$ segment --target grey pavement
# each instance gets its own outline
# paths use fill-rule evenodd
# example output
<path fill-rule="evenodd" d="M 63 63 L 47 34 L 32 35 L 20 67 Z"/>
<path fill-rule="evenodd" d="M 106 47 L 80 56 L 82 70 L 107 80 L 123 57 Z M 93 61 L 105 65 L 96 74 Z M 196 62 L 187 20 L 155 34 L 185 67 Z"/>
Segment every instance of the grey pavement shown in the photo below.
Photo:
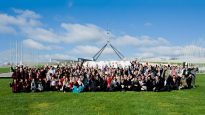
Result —
<path fill-rule="evenodd" d="M 13 72 L 8 72 L 10 73 L 2 73 L 0 74 L 0 78 L 9 77 L 11 77 L 12 73 Z"/>

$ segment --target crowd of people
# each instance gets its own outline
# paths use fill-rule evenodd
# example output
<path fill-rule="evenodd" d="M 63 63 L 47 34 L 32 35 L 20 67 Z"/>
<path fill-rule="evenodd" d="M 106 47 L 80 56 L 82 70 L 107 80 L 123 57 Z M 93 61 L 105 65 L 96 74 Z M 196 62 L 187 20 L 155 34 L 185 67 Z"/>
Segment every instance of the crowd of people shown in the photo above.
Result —
<path fill-rule="evenodd" d="M 11 67 L 13 72 L 12 77 L 13 81 L 9 84 L 14 93 L 23 92 L 39 92 L 48 91 L 71 92 L 75 93 L 86 92 L 93 92 L 102 91 L 102 92 L 119 91 L 167 91 L 185 89 L 189 89 L 195 87 L 195 80 L 196 76 L 197 68 L 192 67 L 188 67 L 188 65 L 181 66 L 161 65 L 150 65 L 147 63 L 143 64 L 136 61 L 132 61 L 129 67 L 120 67 L 115 68 L 110 66 L 106 66 L 102 68 L 97 67 L 93 67 L 83 66 L 79 64 L 68 65 L 64 66 L 56 66 L 58 67 L 50 66 L 43 66 L 39 68 L 30 68 L 26 66 L 16 66 L 16 68 Z"/>

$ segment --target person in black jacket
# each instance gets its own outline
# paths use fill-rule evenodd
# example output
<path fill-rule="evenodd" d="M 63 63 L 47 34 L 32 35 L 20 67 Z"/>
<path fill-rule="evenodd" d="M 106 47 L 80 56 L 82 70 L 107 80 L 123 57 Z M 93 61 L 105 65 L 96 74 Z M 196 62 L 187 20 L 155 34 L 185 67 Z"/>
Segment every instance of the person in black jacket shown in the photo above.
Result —
<path fill-rule="evenodd" d="M 102 78 L 102 82 L 100 83 L 101 91 L 105 91 L 103 92 L 107 91 L 107 81 L 104 75 Z"/>
<path fill-rule="evenodd" d="M 154 81 L 153 82 L 153 91 L 158 91 L 156 92 L 161 91 L 162 91 L 163 85 L 164 85 L 162 80 L 161 80 L 159 76 L 156 76 Z"/>
<path fill-rule="evenodd" d="M 149 75 L 146 80 L 147 86 L 147 91 L 152 91 L 153 89 L 153 80 L 151 79 L 151 75 Z"/>
<path fill-rule="evenodd" d="M 192 77 L 190 68 L 188 68 L 188 65 L 186 65 L 183 71 L 183 72 L 182 76 L 183 74 L 186 79 L 186 83 L 187 81 L 188 88 L 191 88 Z"/>
<path fill-rule="evenodd" d="M 170 83 L 172 91 L 173 90 L 178 90 L 179 88 L 180 82 L 180 78 L 179 77 L 174 75 L 174 77 L 173 75 Z"/>
<path fill-rule="evenodd" d="M 141 89 L 138 78 L 136 77 L 134 77 L 132 81 L 132 90 L 135 91 L 140 91 Z"/>

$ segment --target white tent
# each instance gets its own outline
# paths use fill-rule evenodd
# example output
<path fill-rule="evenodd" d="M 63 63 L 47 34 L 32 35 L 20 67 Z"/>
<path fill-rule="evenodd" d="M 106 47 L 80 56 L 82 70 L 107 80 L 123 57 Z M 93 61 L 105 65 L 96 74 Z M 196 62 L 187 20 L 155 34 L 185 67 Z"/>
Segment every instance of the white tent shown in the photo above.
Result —
<path fill-rule="evenodd" d="M 130 66 L 131 65 L 130 61 L 88 61 L 84 63 L 83 66 L 93 67 L 97 67 L 102 69 L 103 68 L 106 66 L 111 67 L 117 68 L 118 67 L 126 68 Z"/>

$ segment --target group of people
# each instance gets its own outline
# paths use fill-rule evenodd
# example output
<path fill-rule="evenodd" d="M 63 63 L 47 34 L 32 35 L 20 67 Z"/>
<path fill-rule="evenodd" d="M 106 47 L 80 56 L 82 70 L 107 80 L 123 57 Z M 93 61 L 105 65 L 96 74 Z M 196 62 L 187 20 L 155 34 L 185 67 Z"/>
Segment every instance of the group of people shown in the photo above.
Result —
<path fill-rule="evenodd" d="M 136 61 L 131 61 L 129 67 L 122 67 L 120 66 L 116 68 L 115 67 L 107 66 L 101 68 L 97 67 L 91 67 L 85 66 L 78 64 L 74 64 L 63 66 L 56 66 L 58 67 L 50 66 L 43 66 L 39 68 L 32 68 L 21 66 L 16 66 L 16 68 L 10 67 L 13 72 L 12 77 L 13 80 L 10 86 L 15 93 L 20 92 L 39 92 L 48 91 L 71 92 L 75 93 L 86 92 L 91 92 L 102 91 L 104 92 L 117 91 L 169 91 L 174 90 L 187 89 L 195 87 L 195 80 L 196 76 L 197 68 L 191 67 L 191 68 L 186 65 L 182 66 L 160 65 L 150 65 L 147 63 L 143 64 Z"/>

